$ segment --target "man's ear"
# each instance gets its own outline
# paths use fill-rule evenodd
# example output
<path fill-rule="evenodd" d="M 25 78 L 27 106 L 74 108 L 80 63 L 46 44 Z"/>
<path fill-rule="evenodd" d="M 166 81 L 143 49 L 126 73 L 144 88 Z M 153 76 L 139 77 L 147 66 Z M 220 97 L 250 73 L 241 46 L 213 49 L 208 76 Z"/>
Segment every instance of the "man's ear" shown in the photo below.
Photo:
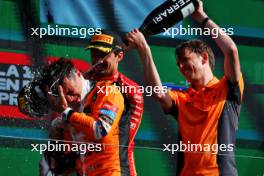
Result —
<path fill-rule="evenodd" d="M 76 69 L 76 73 L 79 78 L 82 74 L 78 69 Z"/>
<path fill-rule="evenodd" d="M 202 60 L 202 64 L 204 64 L 208 62 L 209 64 L 209 57 L 208 53 L 204 51 L 204 52 L 201 53 Z"/>
<path fill-rule="evenodd" d="M 121 51 L 117 54 L 118 60 L 119 63 L 123 58 L 124 56 L 124 53 L 125 52 Z"/>

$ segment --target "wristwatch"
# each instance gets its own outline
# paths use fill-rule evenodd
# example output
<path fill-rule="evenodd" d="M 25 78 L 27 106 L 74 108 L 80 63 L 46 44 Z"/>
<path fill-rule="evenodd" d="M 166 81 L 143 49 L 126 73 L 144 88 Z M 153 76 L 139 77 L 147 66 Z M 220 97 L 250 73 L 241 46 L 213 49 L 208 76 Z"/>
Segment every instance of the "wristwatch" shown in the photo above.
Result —
<path fill-rule="evenodd" d="M 64 123 L 68 123 L 69 121 L 69 119 L 70 115 L 74 112 L 73 111 L 72 109 L 68 107 L 68 108 L 65 109 L 61 114 L 62 118 L 64 122 Z"/>

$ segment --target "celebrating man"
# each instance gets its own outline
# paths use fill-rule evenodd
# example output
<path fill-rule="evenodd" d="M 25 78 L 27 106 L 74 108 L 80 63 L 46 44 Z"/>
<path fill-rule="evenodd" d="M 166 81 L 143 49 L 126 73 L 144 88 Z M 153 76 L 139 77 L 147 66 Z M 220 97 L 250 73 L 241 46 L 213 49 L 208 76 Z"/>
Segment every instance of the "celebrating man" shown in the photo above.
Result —
<path fill-rule="evenodd" d="M 80 174 L 89 175 L 105 174 L 108 175 L 137 175 L 136 173 L 133 153 L 134 141 L 135 136 L 140 124 L 143 111 L 143 98 L 141 93 L 139 93 L 137 84 L 127 78 L 118 71 L 118 63 L 123 59 L 123 52 L 121 46 L 122 42 L 116 34 L 109 32 L 105 32 L 102 34 L 93 36 L 87 48 L 91 50 L 91 54 L 93 69 L 86 73 L 85 77 L 91 80 L 98 81 L 89 94 L 81 98 L 84 90 L 87 90 L 87 84 L 83 84 L 83 79 L 79 71 L 74 70 L 70 72 L 62 78 L 55 77 L 65 71 L 66 66 L 60 67 L 59 72 L 53 71 L 60 65 L 50 67 L 50 71 L 56 73 L 52 79 L 53 83 L 49 84 L 49 89 L 47 89 L 50 104 L 53 110 L 61 114 L 64 118 L 64 123 L 71 125 L 76 133 L 74 136 L 82 136 L 81 141 L 88 142 L 99 143 L 103 145 L 103 150 L 100 152 L 91 152 L 80 157 L 77 162 L 77 168 Z M 124 86 L 135 87 L 129 92 L 121 92 L 116 90 L 121 90 Z M 84 107 L 79 111 L 80 104 Z M 85 113 L 78 113 L 83 111 Z M 58 96 L 54 96 L 56 93 Z"/>
<path fill-rule="evenodd" d="M 183 144 L 201 144 L 202 147 L 206 144 L 212 146 L 216 144 L 219 146 L 235 146 L 235 132 L 237 129 L 244 85 L 242 75 L 240 69 L 240 65 L 237 47 L 230 37 L 224 33 L 222 29 L 211 20 L 203 10 L 203 4 L 199 0 L 199 6 L 191 17 L 203 26 L 212 30 L 217 28 L 217 33 L 212 34 L 211 36 L 224 55 L 224 76 L 219 80 L 214 76 L 212 71 L 215 63 L 213 53 L 210 47 L 205 43 L 199 40 L 186 41 L 176 48 L 177 64 L 181 72 L 191 85 L 186 92 L 178 91 L 169 91 L 165 94 L 164 91 L 154 92 L 154 96 L 159 100 L 165 112 L 171 114 L 178 120 L 180 136 Z M 237 174 L 234 156 L 234 150 L 227 150 L 220 147 L 217 155 L 207 152 L 203 149 L 199 149 L 195 152 L 189 151 L 184 152 L 183 166 L 179 175 L 225 175 L 229 176 Z M 144 68 L 145 79 L 148 85 L 162 87 L 159 75 L 151 55 L 150 49 L 142 34 L 136 29 L 127 34 L 127 39 L 129 42 L 130 47 L 134 47 L 138 49 Z"/>
<path fill-rule="evenodd" d="M 139 88 L 137 84 L 119 72 L 118 69 L 119 62 L 123 59 L 124 53 L 122 48 L 123 42 L 120 37 L 120 36 L 113 32 L 109 31 L 102 31 L 102 34 L 92 36 L 91 40 L 87 48 L 91 50 L 91 54 L 92 64 L 94 69 L 86 74 L 85 73 L 85 77 L 91 80 L 100 81 L 109 81 L 113 83 L 118 86 L 122 90 L 128 90 L 125 88 L 133 88 L 126 91 L 121 91 L 124 101 L 125 110 L 122 116 L 119 126 L 120 133 L 119 138 L 119 155 L 121 171 L 122 175 L 128 175 L 132 176 L 137 175 L 135 166 L 134 157 L 134 139 L 140 124 L 143 112 L 143 98 L 142 93 L 138 90 Z"/>

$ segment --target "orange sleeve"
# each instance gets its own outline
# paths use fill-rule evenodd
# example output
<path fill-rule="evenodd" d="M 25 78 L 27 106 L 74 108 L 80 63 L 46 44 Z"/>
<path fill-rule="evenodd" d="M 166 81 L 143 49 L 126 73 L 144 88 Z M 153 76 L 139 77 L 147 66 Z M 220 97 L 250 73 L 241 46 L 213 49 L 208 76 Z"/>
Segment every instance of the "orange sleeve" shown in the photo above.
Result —
<path fill-rule="evenodd" d="M 178 103 L 178 97 L 177 92 L 170 90 L 168 90 L 168 93 L 172 100 L 172 102 L 173 100 L 176 106 Z"/>
<path fill-rule="evenodd" d="M 84 113 L 75 112 L 71 114 L 69 122 L 73 127 L 79 129 L 85 133 L 87 135 L 88 139 L 92 139 L 91 140 L 95 139 L 95 136 L 93 130 L 94 124 L 96 123 L 93 117 L 88 115 Z"/>
<path fill-rule="evenodd" d="M 240 91 L 241 102 L 242 100 L 244 89 L 244 82 L 242 72 L 241 74 L 238 82 L 238 86 Z"/>
<path fill-rule="evenodd" d="M 168 90 L 168 93 L 172 101 L 172 106 L 168 109 L 163 109 L 165 114 L 170 114 L 176 117 L 177 119 L 178 111 L 178 95 L 176 91 Z"/>
<path fill-rule="evenodd" d="M 108 85 L 106 86 L 111 86 L 113 91 L 107 92 L 103 92 L 97 93 L 96 99 L 93 106 L 92 107 L 92 114 L 87 115 L 89 114 L 75 112 L 70 115 L 69 123 L 75 128 L 76 128 L 84 132 L 85 135 L 87 135 L 89 141 L 92 141 L 100 139 L 107 135 L 111 130 L 111 129 L 116 127 L 118 124 L 123 112 L 124 108 L 124 102 L 123 95 L 116 89 L 114 89 L 117 86 L 113 85 Z"/>

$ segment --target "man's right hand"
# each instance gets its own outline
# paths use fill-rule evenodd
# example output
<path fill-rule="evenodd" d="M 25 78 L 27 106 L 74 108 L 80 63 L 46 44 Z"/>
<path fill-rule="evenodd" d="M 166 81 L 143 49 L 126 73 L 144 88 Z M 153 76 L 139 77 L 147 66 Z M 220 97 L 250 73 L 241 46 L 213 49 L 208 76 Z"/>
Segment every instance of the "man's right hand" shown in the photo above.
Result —
<path fill-rule="evenodd" d="M 123 49 L 127 51 L 132 49 L 134 48 L 139 50 L 139 52 L 143 51 L 148 48 L 148 45 L 144 36 L 138 29 L 135 29 L 133 30 L 126 35 L 126 38 L 128 42 L 128 46 L 124 46 Z"/>
<path fill-rule="evenodd" d="M 49 93 L 49 90 L 47 85 L 45 89 L 46 90 L 47 96 L 51 109 L 55 112 L 61 113 L 66 109 L 68 108 L 68 104 L 66 100 L 65 95 L 64 95 L 62 86 L 58 86 L 58 88 L 59 96 L 56 97 Z"/>
<path fill-rule="evenodd" d="M 195 11 L 191 16 L 194 20 L 200 24 L 201 24 L 204 19 L 208 17 L 208 16 L 204 11 L 203 6 L 203 2 L 200 0 L 198 0 L 198 4 L 199 4 Z"/>

